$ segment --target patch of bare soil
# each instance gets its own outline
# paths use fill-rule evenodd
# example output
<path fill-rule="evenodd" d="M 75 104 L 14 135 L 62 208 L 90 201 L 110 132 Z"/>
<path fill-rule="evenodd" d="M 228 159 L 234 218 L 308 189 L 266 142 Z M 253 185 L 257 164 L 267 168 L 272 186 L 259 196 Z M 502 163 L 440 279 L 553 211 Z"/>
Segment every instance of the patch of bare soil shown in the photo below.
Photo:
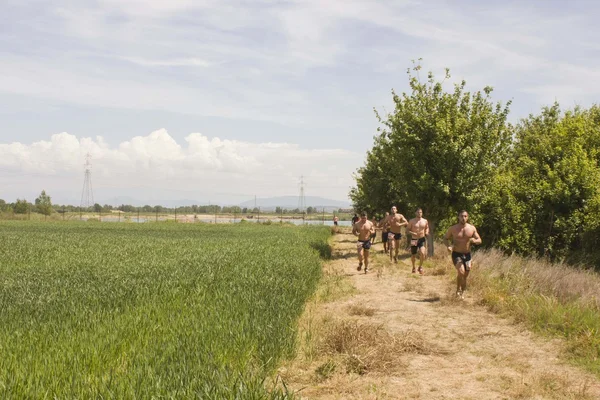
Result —
<path fill-rule="evenodd" d="M 354 237 L 347 233 L 334 236 L 333 259 L 324 266 L 324 278 L 315 299 L 309 303 L 301 321 L 298 356 L 279 369 L 279 374 L 289 389 L 302 399 L 398 399 L 411 398 L 436 399 L 600 399 L 600 382 L 596 377 L 566 363 L 560 356 L 564 343 L 535 335 L 523 327 L 489 312 L 468 291 L 464 301 L 454 297 L 455 272 L 447 257 L 427 260 L 424 277 L 411 273 L 409 254 L 402 248 L 399 263 L 391 263 L 379 243 L 372 247 L 372 264 L 368 274 L 358 272 Z"/>

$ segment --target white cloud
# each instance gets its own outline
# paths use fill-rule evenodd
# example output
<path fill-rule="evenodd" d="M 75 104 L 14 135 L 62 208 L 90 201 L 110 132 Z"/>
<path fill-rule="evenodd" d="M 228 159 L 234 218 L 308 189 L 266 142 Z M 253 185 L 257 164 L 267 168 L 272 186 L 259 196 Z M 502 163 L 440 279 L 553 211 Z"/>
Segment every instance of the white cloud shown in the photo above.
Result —
<path fill-rule="evenodd" d="M 136 136 L 111 148 L 101 137 L 91 138 L 80 138 L 64 132 L 52 135 L 50 140 L 26 144 L 18 143 L 0 144 L 0 167 L 6 171 L 10 171 L 13 178 L 21 176 L 37 177 L 48 183 L 46 189 L 51 193 L 53 180 L 68 176 L 75 177 L 83 174 L 84 155 L 91 153 L 94 187 L 115 190 L 123 189 L 129 192 L 139 187 L 152 187 L 157 191 L 177 190 L 194 188 L 197 194 L 225 192 L 244 194 L 257 192 L 267 196 L 295 194 L 297 190 L 297 181 L 301 175 L 319 191 L 313 195 L 342 199 L 347 196 L 348 187 L 352 185 L 351 174 L 362 161 L 362 155 L 339 149 L 303 149 L 297 145 L 286 143 L 256 143 L 208 137 L 200 133 L 189 134 L 185 139 L 185 144 L 178 144 L 164 128 L 143 136 Z M 8 177 L 0 175 L 0 182 Z"/>

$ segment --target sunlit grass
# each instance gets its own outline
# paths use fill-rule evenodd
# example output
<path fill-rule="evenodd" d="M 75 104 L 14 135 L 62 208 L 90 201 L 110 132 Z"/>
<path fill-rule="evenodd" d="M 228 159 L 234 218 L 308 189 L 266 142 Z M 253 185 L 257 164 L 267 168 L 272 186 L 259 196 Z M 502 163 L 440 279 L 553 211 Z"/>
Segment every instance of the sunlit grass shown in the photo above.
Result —
<path fill-rule="evenodd" d="M 283 358 L 294 355 L 297 321 L 306 300 L 314 291 L 321 273 L 320 256 L 330 232 L 328 228 L 249 225 L 44 223 L 9 221 L 0 224 L 0 398 L 240 398 L 284 397 L 284 392 L 269 392 L 264 385 L 265 379 Z"/>

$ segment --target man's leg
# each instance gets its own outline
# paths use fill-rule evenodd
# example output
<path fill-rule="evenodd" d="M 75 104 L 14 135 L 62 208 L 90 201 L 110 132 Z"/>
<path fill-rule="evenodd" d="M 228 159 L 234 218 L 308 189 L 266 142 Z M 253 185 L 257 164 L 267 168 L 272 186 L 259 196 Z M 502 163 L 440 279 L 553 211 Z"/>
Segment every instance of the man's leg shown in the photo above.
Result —
<path fill-rule="evenodd" d="M 421 246 L 418 250 L 420 262 L 419 265 L 419 270 L 423 275 L 423 265 L 424 261 L 426 258 L 426 250 L 425 246 Z"/>
<path fill-rule="evenodd" d="M 369 261 L 369 250 L 365 249 L 364 252 L 364 257 L 365 273 L 369 272 L 368 271 Z"/>
<path fill-rule="evenodd" d="M 414 273 L 416 272 L 416 268 L 415 264 L 416 260 L 416 256 L 415 254 L 411 254 L 412 273 Z"/>
<path fill-rule="evenodd" d="M 462 298 L 463 277 L 465 272 L 464 266 L 462 262 L 462 260 L 457 260 L 459 261 L 453 260 L 455 267 L 457 271 L 457 280 L 456 278 L 457 288 L 456 295 L 461 298 Z"/>
<path fill-rule="evenodd" d="M 358 271 L 361 271 L 363 263 L 363 251 L 362 246 L 358 251 L 359 266 L 357 268 Z"/>
<path fill-rule="evenodd" d="M 466 290 L 467 286 L 467 278 L 470 272 L 470 269 L 466 269 L 464 274 L 463 276 L 463 280 L 461 290 L 463 293 L 463 295 Z"/>
<path fill-rule="evenodd" d="M 393 261 L 394 242 L 394 239 L 388 239 L 388 248 L 390 257 L 390 261 Z"/>

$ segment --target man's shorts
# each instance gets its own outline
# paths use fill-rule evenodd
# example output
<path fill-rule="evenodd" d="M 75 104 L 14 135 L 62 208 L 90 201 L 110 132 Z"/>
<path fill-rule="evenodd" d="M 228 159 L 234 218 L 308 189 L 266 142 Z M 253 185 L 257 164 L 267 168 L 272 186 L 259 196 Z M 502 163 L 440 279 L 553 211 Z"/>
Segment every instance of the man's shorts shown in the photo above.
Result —
<path fill-rule="evenodd" d="M 424 247 L 425 245 L 426 239 L 424 236 L 423 238 L 415 239 L 411 239 L 411 253 L 414 254 L 412 255 L 417 254 L 419 248 Z"/>
<path fill-rule="evenodd" d="M 388 232 L 388 240 L 400 240 L 402 236 L 401 233 L 398 233 Z"/>
<path fill-rule="evenodd" d="M 387 231 L 383 231 L 382 234 L 382 241 L 383 243 L 387 243 L 388 239 L 388 233 Z"/>
<path fill-rule="evenodd" d="M 458 268 L 460 263 L 464 264 L 465 271 L 470 271 L 471 267 L 471 253 L 466 253 L 454 252 L 453 250 L 452 254 L 452 258 L 454 265 Z"/>
<path fill-rule="evenodd" d="M 357 243 L 357 250 L 360 250 L 361 248 L 365 250 L 369 250 L 371 247 L 371 241 L 369 240 L 361 241 L 363 240 L 358 240 Z"/>

